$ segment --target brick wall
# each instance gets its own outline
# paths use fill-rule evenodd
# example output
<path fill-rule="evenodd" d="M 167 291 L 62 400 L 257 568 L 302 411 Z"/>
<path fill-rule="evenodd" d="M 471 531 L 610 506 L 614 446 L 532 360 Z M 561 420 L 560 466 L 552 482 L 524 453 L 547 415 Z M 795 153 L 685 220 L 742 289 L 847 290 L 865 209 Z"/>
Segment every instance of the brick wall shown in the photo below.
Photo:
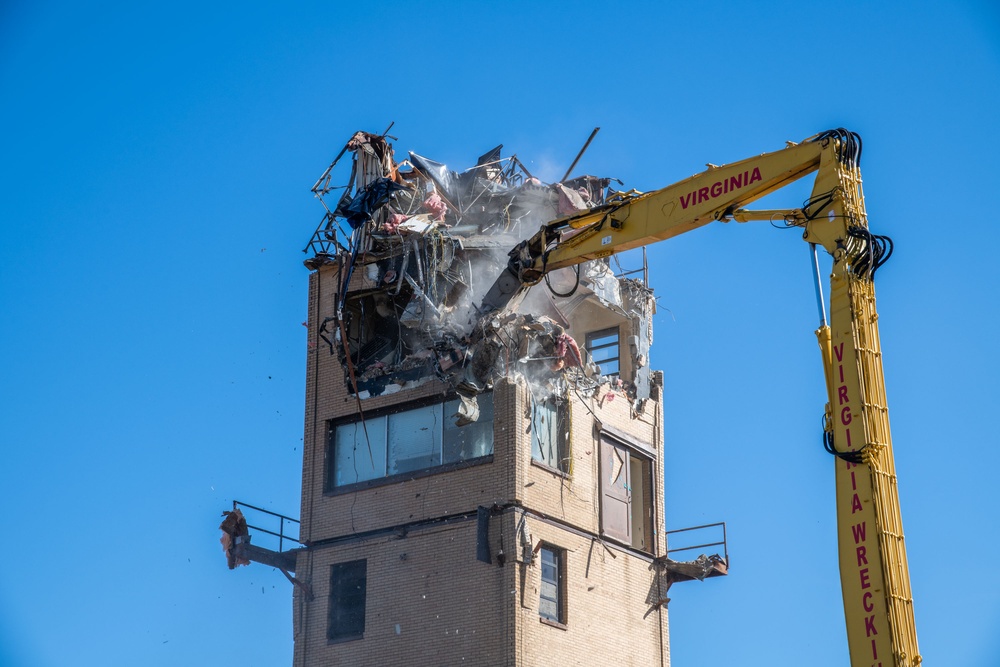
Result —
<path fill-rule="evenodd" d="M 669 665 L 669 643 L 666 607 L 653 607 L 664 591 L 656 590 L 656 579 L 650 560 L 549 524 L 528 518 L 533 538 L 565 550 L 566 618 L 564 628 L 542 622 L 538 612 L 541 576 L 539 558 L 531 565 L 517 564 L 517 588 L 520 597 L 515 624 L 515 651 L 518 665 L 610 665 L 642 667 Z"/>
<path fill-rule="evenodd" d="M 510 652 L 508 599 L 514 576 L 513 570 L 475 560 L 477 523 L 473 520 L 448 526 L 414 530 L 405 537 L 394 536 L 316 551 L 301 559 L 309 561 L 298 568 L 311 574 L 314 598 L 303 618 L 304 636 L 300 635 L 295 645 L 295 665 L 350 665 L 354 666 L 421 665 L 513 665 Z M 327 641 L 327 618 L 331 564 L 361 559 L 367 559 L 367 594 L 364 639 L 335 643 Z"/>
<path fill-rule="evenodd" d="M 566 475 L 532 463 L 529 424 L 530 395 L 523 381 L 500 381 L 494 389 L 494 454 L 490 462 L 332 494 L 325 486 L 328 422 L 357 412 L 357 400 L 348 394 L 339 360 L 318 337 L 318 324 L 333 312 L 338 270 L 331 265 L 311 274 L 302 500 L 302 537 L 317 546 L 299 554 L 296 575 L 312 589 L 312 601 L 298 587 L 294 595 L 295 666 L 320 665 L 580 665 L 669 665 L 666 608 L 659 608 L 652 557 L 600 537 L 599 424 L 653 448 L 654 554 L 664 553 L 661 405 L 650 400 L 642 414 L 635 414 L 626 396 L 604 390 L 592 397 L 571 396 L 569 415 L 571 468 Z M 358 559 L 367 560 L 367 597 L 364 639 L 337 643 L 326 640 L 331 565 Z M 566 627 L 539 622 L 540 559 L 522 562 L 518 526 L 522 519 L 530 530 L 533 547 L 543 542 L 566 550 Z M 360 401 L 365 413 L 419 399 L 445 396 L 445 386 L 434 381 Z M 477 507 L 498 507 L 490 522 L 491 565 L 476 560 Z M 443 525 L 432 523 L 436 518 L 470 512 L 470 518 Z M 366 278 L 358 270 L 351 287 L 360 287 Z M 502 546 L 507 562 L 502 568 L 495 562 Z"/>

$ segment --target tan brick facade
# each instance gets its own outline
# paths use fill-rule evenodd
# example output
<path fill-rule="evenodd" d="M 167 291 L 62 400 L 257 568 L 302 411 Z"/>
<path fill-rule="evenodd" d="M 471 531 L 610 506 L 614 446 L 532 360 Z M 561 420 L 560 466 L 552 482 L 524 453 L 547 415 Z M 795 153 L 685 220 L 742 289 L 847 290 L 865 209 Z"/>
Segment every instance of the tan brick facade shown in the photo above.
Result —
<path fill-rule="evenodd" d="M 310 349 L 308 356 L 301 520 L 301 537 L 310 547 L 298 554 L 296 577 L 310 588 L 311 599 L 298 587 L 294 599 L 295 665 L 407 665 L 412 667 L 451 665 L 669 665 L 667 613 L 652 558 L 663 554 L 662 417 L 658 391 L 638 415 L 625 395 L 604 388 L 586 398 L 571 391 L 568 414 L 570 464 L 565 473 L 537 464 L 531 458 L 530 395 L 524 379 L 508 378 L 494 385 L 493 457 L 337 490 L 327 481 L 329 423 L 357 413 L 357 401 L 346 389 L 343 367 L 318 336 L 318 325 L 332 313 L 338 281 L 336 266 L 325 266 L 311 275 L 309 298 Z M 603 535 L 601 515 L 602 491 L 601 432 L 612 434 L 651 466 L 648 479 L 639 480 L 651 514 L 646 554 Z M 367 562 L 364 637 L 347 641 L 327 640 L 331 565 L 360 560 Z M 541 572 L 538 550 L 541 545 L 563 552 L 564 624 L 544 622 L 539 615 Z M 426 399 L 446 399 L 446 385 L 432 381 L 360 401 L 365 414 Z M 483 520 L 487 523 L 490 564 L 476 558 L 484 546 Z M 586 323 L 574 322 L 573 334 L 581 345 Z M 365 279 L 359 270 L 350 287 L 360 288 Z"/>

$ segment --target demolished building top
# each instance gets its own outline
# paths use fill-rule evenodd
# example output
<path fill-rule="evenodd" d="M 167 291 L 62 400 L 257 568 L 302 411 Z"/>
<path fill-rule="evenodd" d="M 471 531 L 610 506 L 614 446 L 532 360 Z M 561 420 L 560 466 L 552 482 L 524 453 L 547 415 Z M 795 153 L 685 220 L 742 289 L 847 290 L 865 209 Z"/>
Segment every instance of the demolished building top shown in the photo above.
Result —
<path fill-rule="evenodd" d="M 338 282 L 336 302 L 327 306 L 319 335 L 344 364 L 347 387 L 360 399 L 436 380 L 446 383 L 464 400 L 458 422 L 476 419 L 475 395 L 490 388 L 500 376 L 522 375 L 534 389 L 550 396 L 565 396 L 569 390 L 592 394 L 601 389 L 626 396 L 640 412 L 650 393 L 649 350 L 655 301 L 645 281 L 614 273 L 607 258 L 550 273 L 519 300 L 498 310 L 483 305 L 486 294 L 507 268 L 513 248 L 549 221 L 600 206 L 616 194 L 610 187 L 614 179 L 587 175 L 548 184 L 535 177 L 515 155 L 502 157 L 502 144 L 480 155 L 473 166 L 460 172 L 414 152 L 397 164 L 389 134 L 355 133 L 312 188 L 326 212 L 307 246 L 305 265 L 312 270 L 336 270 Z M 333 185 L 339 162 L 350 152 L 350 173 L 341 185 Z"/>

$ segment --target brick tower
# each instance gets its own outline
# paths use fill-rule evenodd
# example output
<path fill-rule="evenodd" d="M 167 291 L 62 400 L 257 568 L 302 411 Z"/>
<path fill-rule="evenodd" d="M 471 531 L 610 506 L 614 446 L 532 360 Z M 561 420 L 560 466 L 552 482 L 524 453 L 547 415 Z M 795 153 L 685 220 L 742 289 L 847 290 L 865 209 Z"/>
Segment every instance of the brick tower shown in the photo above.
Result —
<path fill-rule="evenodd" d="M 501 157 L 501 145 L 481 156 L 474 167 L 460 173 L 414 153 L 398 164 L 386 136 L 357 132 L 344 149 L 354 159 L 350 179 L 336 204 L 331 205 L 309 245 L 309 337 L 299 549 L 273 552 L 251 545 L 242 515 L 234 511 L 223 525 L 231 567 L 251 559 L 279 567 L 294 581 L 294 665 L 428 665 L 669 665 L 666 587 L 685 577 L 667 557 L 663 522 L 662 375 L 648 368 L 655 302 L 647 284 L 601 260 L 554 272 L 509 305 L 485 307 L 484 298 L 507 267 L 507 252 L 546 221 L 604 204 L 610 179 L 585 176 L 548 185 L 533 177 L 515 157 Z M 330 193 L 336 159 L 313 188 L 321 199 Z M 715 562 L 695 566 L 697 579 L 724 569 Z"/>

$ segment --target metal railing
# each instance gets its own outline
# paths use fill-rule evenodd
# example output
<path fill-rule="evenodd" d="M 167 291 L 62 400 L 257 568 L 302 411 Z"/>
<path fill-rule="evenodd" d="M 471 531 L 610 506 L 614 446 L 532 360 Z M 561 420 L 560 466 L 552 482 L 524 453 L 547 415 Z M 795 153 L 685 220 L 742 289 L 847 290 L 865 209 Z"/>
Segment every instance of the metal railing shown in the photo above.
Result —
<path fill-rule="evenodd" d="M 679 529 L 665 531 L 668 542 L 667 554 L 703 549 L 721 546 L 725 561 L 728 565 L 728 551 L 726 533 L 726 526 L 725 522 L 713 523 Z M 704 530 L 721 527 L 722 537 L 721 541 L 710 542 L 671 549 L 669 547 L 669 540 L 671 535 L 700 530 Z"/>
<path fill-rule="evenodd" d="M 618 278 L 625 278 L 637 274 L 642 274 L 642 282 L 644 287 L 649 288 L 647 249 L 644 245 L 641 249 L 642 264 L 641 267 L 627 270 L 622 267 L 621 262 L 621 256 L 617 255 L 613 256 L 618 270 L 614 275 Z M 629 261 L 629 250 L 624 253 L 626 262 Z"/>
<path fill-rule="evenodd" d="M 278 532 L 259 526 L 251 525 L 248 520 L 247 527 L 248 529 L 273 536 L 278 538 L 278 552 L 284 551 L 283 546 L 285 540 L 291 541 L 298 545 L 302 544 L 299 539 L 299 531 L 300 521 L 296 519 L 249 504 L 235 500 L 233 502 L 233 509 L 243 508 L 265 514 L 278 520 Z M 295 524 L 294 536 L 286 533 L 286 522 L 290 524 Z M 243 512 L 245 519 L 247 512 Z"/>

